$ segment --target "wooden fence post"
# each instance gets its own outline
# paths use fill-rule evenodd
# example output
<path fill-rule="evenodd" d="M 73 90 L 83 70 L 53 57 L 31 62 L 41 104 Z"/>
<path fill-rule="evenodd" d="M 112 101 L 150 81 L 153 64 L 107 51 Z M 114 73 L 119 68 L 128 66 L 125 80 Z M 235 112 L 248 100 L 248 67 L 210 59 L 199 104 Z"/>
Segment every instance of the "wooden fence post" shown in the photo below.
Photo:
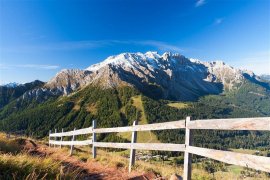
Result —
<path fill-rule="evenodd" d="M 75 139 L 75 132 L 76 128 L 74 128 L 74 130 L 72 138 L 72 142 L 70 150 L 70 155 L 72 155 L 73 151 L 73 147 L 74 147 L 73 143 Z"/>
<path fill-rule="evenodd" d="M 51 130 L 49 130 L 49 147 L 51 147 L 50 138 Z"/>
<path fill-rule="evenodd" d="M 63 140 L 63 136 L 61 136 L 61 140 L 60 138 L 61 144 Z M 62 144 L 61 145 L 60 143 L 60 148 L 62 148 Z M 63 127 L 62 129 L 62 134 L 63 132 Z"/>
<path fill-rule="evenodd" d="M 136 152 L 135 149 L 132 148 L 134 142 L 135 144 L 137 140 L 137 131 L 133 131 L 132 134 L 131 144 L 130 155 L 129 170 L 130 173 L 132 168 L 132 167 L 135 163 L 135 156 Z M 137 121 L 136 120 L 133 122 L 133 126 L 136 126 L 137 125 Z"/>
<path fill-rule="evenodd" d="M 186 148 L 184 154 L 184 175 L 183 179 L 186 180 L 191 180 L 192 160 L 192 154 L 190 153 L 188 153 L 187 148 L 188 146 L 192 145 L 192 135 L 191 131 L 187 126 L 191 119 L 191 117 L 187 116 L 189 117 L 186 117 L 185 134 L 185 146 Z"/>
<path fill-rule="evenodd" d="M 55 141 L 57 141 L 57 137 L 55 135 Z M 55 133 L 57 133 L 57 129 L 55 129 Z M 54 147 L 55 149 L 55 145 L 54 143 Z"/>
<path fill-rule="evenodd" d="M 92 154 L 93 158 L 96 158 L 96 148 L 94 144 L 96 141 L 96 134 L 94 131 L 92 134 Z M 92 129 L 94 130 L 96 127 L 96 120 L 93 120 L 92 123 Z"/>

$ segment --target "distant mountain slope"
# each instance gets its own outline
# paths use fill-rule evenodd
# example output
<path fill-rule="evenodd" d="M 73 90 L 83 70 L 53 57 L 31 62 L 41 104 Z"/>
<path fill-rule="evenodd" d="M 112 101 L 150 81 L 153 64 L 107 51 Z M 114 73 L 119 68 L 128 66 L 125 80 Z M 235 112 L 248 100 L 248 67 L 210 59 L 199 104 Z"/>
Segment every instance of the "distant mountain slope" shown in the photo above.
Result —
<path fill-rule="evenodd" d="M 260 78 L 269 82 L 270 82 L 270 75 L 268 74 L 263 74 L 265 75 L 261 75 Z"/>
<path fill-rule="evenodd" d="M 15 82 L 11 82 L 9 83 L 0 85 L 1 86 L 5 87 L 14 88 L 20 85 L 20 84 Z"/>
<path fill-rule="evenodd" d="M 30 90 L 36 88 L 41 87 L 45 84 L 42 82 L 37 80 L 32 82 L 24 84 L 19 84 L 15 83 L 9 84 L 2 86 L 0 86 L 0 109 L 6 105 L 13 100 L 14 100 L 21 96 L 26 92 Z"/>

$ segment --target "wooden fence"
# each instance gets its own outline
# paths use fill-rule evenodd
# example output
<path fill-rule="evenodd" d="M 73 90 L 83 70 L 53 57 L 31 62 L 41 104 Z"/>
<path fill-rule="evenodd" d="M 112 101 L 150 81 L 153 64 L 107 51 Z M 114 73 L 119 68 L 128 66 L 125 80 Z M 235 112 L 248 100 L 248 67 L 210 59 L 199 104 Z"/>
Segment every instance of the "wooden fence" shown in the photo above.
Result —
<path fill-rule="evenodd" d="M 49 145 L 66 145 L 70 146 L 70 154 L 72 154 L 73 146 L 92 145 L 92 154 L 95 159 L 96 155 L 96 148 L 99 147 L 113 148 L 130 149 L 130 154 L 129 173 L 130 171 L 135 162 L 135 149 L 146 150 L 173 151 L 184 152 L 184 172 L 183 176 L 185 180 L 191 179 L 191 155 L 194 154 L 206 157 L 226 163 L 242 166 L 268 172 L 270 172 L 270 157 L 259 156 L 219 150 L 210 149 L 192 146 L 192 129 L 201 129 L 224 130 L 251 130 L 270 131 L 270 117 L 250 118 L 224 119 L 198 120 L 191 121 L 190 117 L 187 117 L 186 120 L 182 120 L 169 122 L 141 125 L 137 125 L 137 121 L 134 121 L 133 126 L 109 128 L 96 128 L 96 121 L 94 120 L 92 124 L 92 127 L 66 132 L 57 133 L 58 132 L 53 133 L 49 132 Z M 136 143 L 137 139 L 137 131 L 162 130 L 168 130 L 170 129 L 185 129 L 185 144 L 157 143 Z M 96 133 L 114 133 L 122 132 L 132 132 L 132 136 L 131 143 L 96 142 Z M 79 141 L 74 140 L 76 135 L 82 135 L 84 134 L 92 134 L 91 138 L 87 140 Z M 63 141 L 63 136 L 72 136 L 72 141 Z M 50 139 L 54 137 L 54 140 Z"/>

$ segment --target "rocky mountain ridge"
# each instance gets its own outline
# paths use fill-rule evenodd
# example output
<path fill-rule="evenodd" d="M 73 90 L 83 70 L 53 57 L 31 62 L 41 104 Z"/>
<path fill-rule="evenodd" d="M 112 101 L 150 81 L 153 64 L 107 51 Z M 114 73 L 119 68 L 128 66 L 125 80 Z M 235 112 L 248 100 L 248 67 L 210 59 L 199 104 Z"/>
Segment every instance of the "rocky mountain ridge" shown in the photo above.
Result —
<path fill-rule="evenodd" d="M 19 83 L 13 82 L 9 82 L 11 83 L 1 84 L 0 86 L 4 87 L 13 88 L 14 88 L 20 85 Z"/>
<path fill-rule="evenodd" d="M 270 83 L 270 74 L 263 74 L 259 77 L 262 79 L 266 81 L 269 81 Z"/>
<path fill-rule="evenodd" d="M 0 88 L 0 109 L 10 102 L 22 96 L 22 97 L 29 92 L 30 92 L 36 89 L 40 89 L 44 86 L 44 82 L 37 80 L 34 81 L 29 83 L 21 84 L 13 83 L 7 86 L 8 85 L 1 85 Z"/>
<path fill-rule="evenodd" d="M 208 62 L 204 62 L 194 59 L 189 59 L 182 55 L 178 54 L 174 54 L 167 52 L 161 55 L 156 52 L 146 52 L 145 54 L 141 53 L 124 53 L 114 56 L 109 57 L 100 63 L 92 65 L 84 70 L 74 69 L 69 70 L 65 69 L 61 71 L 41 88 L 28 92 L 23 96 L 30 98 L 36 97 L 42 94 L 50 96 L 66 95 L 90 85 L 99 86 L 105 89 L 108 88 L 113 88 L 121 86 L 131 86 L 148 95 L 157 96 L 168 99 L 179 100 L 193 100 L 203 95 L 212 94 L 217 94 L 234 89 L 240 86 L 247 77 L 256 80 L 260 79 L 253 73 L 240 70 L 230 66 L 221 61 Z"/>

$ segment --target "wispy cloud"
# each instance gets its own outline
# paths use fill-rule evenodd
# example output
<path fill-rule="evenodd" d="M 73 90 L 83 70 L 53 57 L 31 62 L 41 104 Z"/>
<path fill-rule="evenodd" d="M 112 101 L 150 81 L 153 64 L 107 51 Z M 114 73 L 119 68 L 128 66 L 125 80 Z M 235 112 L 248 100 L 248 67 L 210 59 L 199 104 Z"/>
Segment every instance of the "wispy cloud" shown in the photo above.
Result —
<path fill-rule="evenodd" d="M 157 50 L 170 51 L 178 51 L 182 52 L 183 50 L 178 46 L 174 44 L 171 44 L 166 42 L 154 40 L 137 40 L 139 41 L 131 40 L 125 40 L 121 41 L 117 40 L 100 40 L 98 41 L 86 40 L 84 41 L 79 41 L 61 42 L 45 44 L 41 45 L 29 46 L 14 47 L 10 48 L 4 47 L 6 48 L 1 48 L 0 51 L 11 52 L 26 52 L 47 51 L 62 51 L 73 50 L 92 49 L 101 48 L 114 46 L 116 45 L 123 44 L 139 46 L 148 46 L 156 48 Z"/>
<path fill-rule="evenodd" d="M 232 61 L 231 64 L 232 65 L 241 69 L 250 70 L 254 72 L 259 75 L 262 74 L 269 74 L 270 70 L 270 50 L 266 51 L 256 52 L 252 52 L 245 55 L 245 57 Z"/>
<path fill-rule="evenodd" d="M 146 46 L 151 46 L 159 50 L 166 51 L 174 51 L 181 52 L 185 51 L 181 48 L 179 46 L 164 42 L 160 41 L 151 40 L 148 40 L 144 41 L 133 41 L 119 42 L 122 43 L 133 44 L 137 45 Z"/>
<path fill-rule="evenodd" d="M 1 70 L 10 69 L 10 67 L 4 64 L 0 64 L 0 68 Z"/>
<path fill-rule="evenodd" d="M 215 18 L 214 24 L 217 25 L 221 24 L 224 20 L 224 18 L 217 18 L 216 20 Z"/>
<path fill-rule="evenodd" d="M 5 69 L 21 68 L 28 68 L 46 70 L 51 70 L 58 69 L 61 67 L 57 65 L 52 65 L 36 64 L 28 64 L 18 65 L 14 65 L 0 64 L 0 69 L 4 70 Z"/>
<path fill-rule="evenodd" d="M 155 47 L 160 50 L 167 51 L 173 51 L 182 52 L 183 50 L 183 49 L 176 45 L 174 45 L 167 43 L 159 41 L 149 40 L 145 41 L 135 41 L 134 43 L 142 45 L 147 45 Z"/>
<path fill-rule="evenodd" d="M 207 2 L 204 0 L 197 0 L 195 4 L 195 7 L 199 7 L 205 4 Z"/>
<path fill-rule="evenodd" d="M 141 40 L 143 41 L 125 40 L 120 41 L 118 40 L 102 40 L 98 41 L 78 41 L 68 42 L 57 44 L 54 45 L 56 46 L 52 46 L 50 47 L 56 49 L 61 50 L 66 50 L 85 49 L 91 49 L 105 47 L 112 46 L 120 44 L 136 45 L 143 46 L 149 46 L 159 49 L 157 50 L 172 51 L 182 51 L 182 49 L 177 46 L 166 42 L 153 40 Z"/>
<path fill-rule="evenodd" d="M 40 69 L 44 69 L 48 70 L 57 69 L 61 67 L 57 65 L 50 65 L 36 64 L 26 64 L 24 65 L 17 65 L 17 67 L 31 68 Z"/>

